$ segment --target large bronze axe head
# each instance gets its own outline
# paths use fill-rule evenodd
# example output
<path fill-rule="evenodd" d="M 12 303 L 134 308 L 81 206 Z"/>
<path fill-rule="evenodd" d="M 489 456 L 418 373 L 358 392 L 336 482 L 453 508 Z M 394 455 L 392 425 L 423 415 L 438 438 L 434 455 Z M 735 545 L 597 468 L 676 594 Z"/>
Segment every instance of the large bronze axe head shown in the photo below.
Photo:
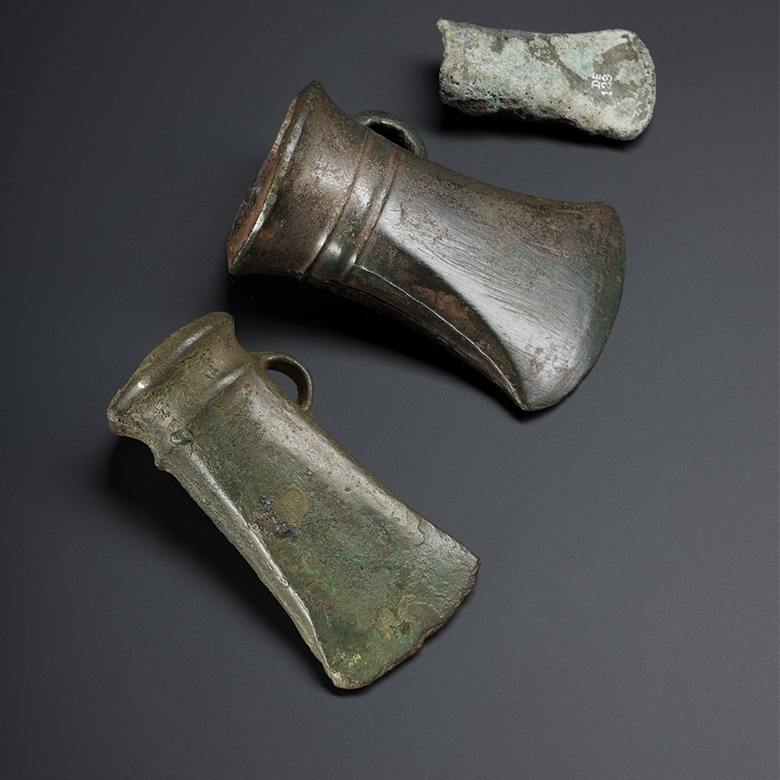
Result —
<path fill-rule="evenodd" d="M 108 410 L 109 425 L 116 434 L 140 439 L 152 449 L 158 467 L 173 474 L 241 553 L 293 619 L 295 625 L 336 686 L 353 689 L 369 683 L 418 650 L 425 639 L 448 620 L 473 586 L 480 561 L 467 549 L 405 505 L 313 421 L 313 381 L 302 363 L 279 352 L 249 353 L 236 342 L 230 315 L 214 312 L 177 331 L 153 351 L 113 399 Z M 293 401 L 268 375 L 268 368 L 290 375 L 298 386 L 298 399 Z"/>
<path fill-rule="evenodd" d="M 240 207 L 228 241 L 228 262 L 232 274 L 267 273 L 309 280 L 412 323 L 462 357 L 498 385 L 523 409 L 536 410 L 555 404 L 575 388 L 597 360 L 615 318 L 622 290 L 625 259 L 623 232 L 615 210 L 606 203 L 572 203 L 535 198 L 499 188 L 462 176 L 429 160 L 418 134 L 402 119 L 378 111 L 346 116 L 327 96 L 319 83 L 313 82 L 294 99 L 270 153 Z"/>

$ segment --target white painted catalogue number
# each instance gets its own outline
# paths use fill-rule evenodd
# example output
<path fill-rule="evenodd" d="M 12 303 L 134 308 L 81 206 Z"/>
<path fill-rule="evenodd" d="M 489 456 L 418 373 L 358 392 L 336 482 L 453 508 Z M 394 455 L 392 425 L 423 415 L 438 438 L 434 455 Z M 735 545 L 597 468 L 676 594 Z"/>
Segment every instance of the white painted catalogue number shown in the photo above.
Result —
<path fill-rule="evenodd" d="M 593 74 L 592 77 L 591 88 L 599 90 L 603 95 L 612 95 L 612 83 L 613 77 L 608 74 Z"/>

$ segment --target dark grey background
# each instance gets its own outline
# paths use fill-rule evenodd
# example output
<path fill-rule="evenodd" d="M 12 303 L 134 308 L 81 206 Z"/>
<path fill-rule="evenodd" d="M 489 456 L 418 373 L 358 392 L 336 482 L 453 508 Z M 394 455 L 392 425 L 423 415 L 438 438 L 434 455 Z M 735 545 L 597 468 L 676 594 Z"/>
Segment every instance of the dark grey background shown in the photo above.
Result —
<path fill-rule="evenodd" d="M 506 2 L 165 2 L 6 3 L 2 28 L 2 507 L 2 778 L 522 778 L 568 780 L 775 780 L 778 775 L 778 11 L 776 2 Z M 566 200 L 608 200 L 622 216 L 628 251 L 625 293 L 613 333 L 592 373 L 566 401 L 544 413 L 520 414 L 476 374 L 432 344 L 326 292 L 284 281 L 226 275 L 224 245 L 234 212 L 272 143 L 292 97 L 315 77 L 346 112 L 380 108 L 402 115 L 419 129 L 433 159 L 470 176 L 524 193 Z M 171 332 L 212 309 L 232 312 L 247 349 L 288 351 L 306 363 L 316 379 L 319 423 L 406 501 L 483 558 L 477 586 L 455 618 L 410 660 L 367 689 L 349 695 L 334 690 L 285 615 L 233 549 L 170 476 L 157 471 L 145 446 L 110 435 L 104 408 L 147 353 Z M 438 102 L 436 75 L 442 49 L 435 23 L 438 17 L 548 33 L 622 27 L 637 30 L 654 57 L 659 82 L 655 118 L 637 142 L 621 145 L 535 127 L 462 119 Z"/>

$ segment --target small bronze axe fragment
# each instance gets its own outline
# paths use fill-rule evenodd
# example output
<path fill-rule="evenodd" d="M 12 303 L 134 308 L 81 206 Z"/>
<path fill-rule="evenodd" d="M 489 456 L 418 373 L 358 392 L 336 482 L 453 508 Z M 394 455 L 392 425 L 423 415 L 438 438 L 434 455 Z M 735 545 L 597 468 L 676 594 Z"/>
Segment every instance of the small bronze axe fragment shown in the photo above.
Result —
<path fill-rule="evenodd" d="M 566 34 L 551 34 L 488 28 L 440 19 L 437 25 L 443 37 L 444 51 L 439 77 L 441 101 L 471 116 L 490 115 L 509 116 L 530 121 L 555 122 L 574 127 L 586 133 L 624 141 L 633 140 L 644 131 L 652 118 L 656 96 L 655 68 L 648 49 L 634 32 L 622 29 Z"/>
<path fill-rule="evenodd" d="M 173 474 L 240 552 L 293 619 L 295 625 L 336 686 L 353 689 L 368 684 L 418 650 L 424 640 L 448 620 L 474 585 L 480 559 L 407 506 L 344 450 L 312 419 L 314 396 L 311 376 L 300 362 L 279 352 L 249 353 L 236 342 L 230 315 L 213 312 L 174 333 L 149 355 L 107 408 L 112 432 L 139 439 L 152 449 L 157 467 Z M 268 375 L 268 368 L 289 375 L 298 387 L 298 399 L 293 401 Z"/>

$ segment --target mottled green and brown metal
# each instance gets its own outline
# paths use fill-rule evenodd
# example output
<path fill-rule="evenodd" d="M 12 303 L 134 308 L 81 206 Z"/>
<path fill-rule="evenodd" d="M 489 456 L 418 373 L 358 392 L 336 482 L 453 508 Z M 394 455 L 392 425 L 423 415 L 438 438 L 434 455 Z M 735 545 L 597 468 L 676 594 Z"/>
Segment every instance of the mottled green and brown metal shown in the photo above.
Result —
<path fill-rule="evenodd" d="M 231 273 L 267 273 L 309 280 L 406 321 L 445 345 L 498 385 L 523 409 L 534 410 L 553 405 L 573 390 L 593 366 L 613 325 L 622 291 L 625 260 L 623 232 L 615 210 L 606 203 L 572 203 L 529 197 L 467 178 L 429 160 L 418 134 L 404 120 L 377 111 L 348 116 L 330 101 L 320 84 L 313 82 L 295 98 L 270 153 L 240 208 L 228 241 L 228 260 Z"/>
<path fill-rule="evenodd" d="M 295 625 L 336 686 L 351 689 L 368 684 L 417 651 L 425 639 L 447 621 L 473 586 L 480 561 L 468 550 L 403 503 L 343 449 L 312 419 L 314 399 L 312 379 L 302 363 L 282 353 L 249 353 L 236 342 L 230 315 L 213 312 L 173 334 L 150 354 L 108 407 L 109 424 L 114 433 L 139 439 L 152 449 L 158 467 L 173 474 L 241 553 L 294 620 Z M 295 402 L 268 376 L 267 369 L 283 372 L 295 380 L 299 395 Z"/>
<path fill-rule="evenodd" d="M 549 34 L 489 28 L 441 19 L 437 25 L 443 36 L 444 52 L 439 78 L 441 101 L 471 116 L 489 115 L 510 116 L 529 121 L 548 121 L 566 124 L 588 133 L 625 141 L 632 140 L 644 131 L 652 118 L 656 96 L 656 81 L 654 65 L 647 47 L 633 31 L 617 29 L 568 34 Z"/>

